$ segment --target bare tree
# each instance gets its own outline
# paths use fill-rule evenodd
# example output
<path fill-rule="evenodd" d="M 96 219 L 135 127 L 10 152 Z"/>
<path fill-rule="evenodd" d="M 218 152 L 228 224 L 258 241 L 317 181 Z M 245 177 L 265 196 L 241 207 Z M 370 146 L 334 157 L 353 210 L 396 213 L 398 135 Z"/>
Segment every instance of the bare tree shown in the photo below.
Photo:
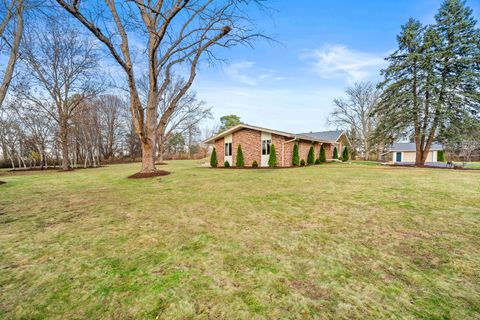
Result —
<path fill-rule="evenodd" d="M 152 0 L 115 1 L 108 0 L 99 8 L 89 1 L 69 0 L 55 0 L 66 10 L 75 17 L 107 47 L 109 52 L 127 76 L 131 111 L 135 130 L 140 139 L 142 148 L 142 172 L 155 172 L 155 150 L 158 131 L 162 132 L 167 125 L 170 117 L 175 110 L 180 100 L 190 88 L 196 76 L 197 67 L 203 57 L 214 59 L 213 47 L 230 47 L 239 43 L 248 43 L 260 34 L 252 32 L 251 23 L 244 7 L 259 1 L 230 0 L 226 1 L 202 0 L 176 0 L 172 1 Z M 163 114 L 159 117 L 157 107 L 165 89 L 172 80 L 172 76 L 176 67 L 187 71 L 186 81 Z M 145 64 L 148 71 L 148 94 L 145 104 L 141 101 L 137 82 L 135 65 Z M 129 43 L 134 34 L 145 46 L 145 59 L 138 62 L 134 58 L 136 48 Z"/>
<path fill-rule="evenodd" d="M 197 100 L 196 92 L 191 91 L 184 94 L 178 101 L 174 110 L 169 117 L 165 117 L 165 125 L 161 126 L 159 122 L 157 129 L 157 136 L 158 158 L 159 162 L 163 162 L 163 158 L 165 145 L 174 134 L 183 134 L 194 126 L 196 126 L 206 119 L 212 117 L 211 111 L 211 107 L 205 107 L 205 102 Z M 159 116 L 162 117 L 169 109 L 174 98 L 175 100 L 179 92 L 184 87 L 185 81 L 182 77 L 177 77 L 166 86 L 161 98 L 157 107 Z M 147 82 L 141 81 L 140 86 L 143 92 L 147 93 L 147 87 L 143 84 Z M 147 95 L 141 94 L 142 98 Z"/>
<path fill-rule="evenodd" d="M 18 119 L 22 124 L 26 134 L 30 142 L 37 152 L 41 169 L 48 167 L 48 153 L 47 149 L 48 149 L 53 132 L 53 125 L 51 119 L 32 107 L 27 109 L 19 107 L 20 108 L 16 108 Z"/>
<path fill-rule="evenodd" d="M 24 47 L 24 60 L 27 66 L 23 84 L 18 87 L 19 96 L 30 102 L 33 106 L 42 110 L 58 124 L 59 130 L 58 138 L 61 146 L 62 156 L 62 170 L 68 170 L 70 166 L 69 161 L 69 131 L 72 117 L 77 107 L 84 101 L 96 95 L 100 87 L 99 83 L 95 81 L 97 66 L 97 57 L 94 51 L 94 44 L 84 39 L 80 38 L 78 30 L 68 27 L 68 23 L 55 18 L 49 18 L 43 31 L 41 25 L 29 31 L 25 38 Z"/>
<path fill-rule="evenodd" d="M 0 22 L 0 53 L 6 46 L 9 50 L 9 57 L 3 74 L 3 78 L 0 85 L 0 109 L 4 101 L 14 73 L 15 66 L 19 56 L 19 50 L 23 32 L 24 23 L 23 19 L 24 5 L 24 0 L 11 0 L 9 4 L 7 0 L 0 2 L 0 14 L 4 17 Z M 9 24 L 13 21 L 10 33 L 11 37 L 6 36 Z"/>
<path fill-rule="evenodd" d="M 95 103 L 99 117 L 101 134 L 100 136 L 101 142 L 101 151 L 104 159 L 109 159 L 113 158 L 117 150 L 119 139 L 118 139 L 121 133 L 120 119 L 122 110 L 126 108 L 125 101 L 116 96 L 110 94 L 108 95 L 103 95 L 96 100 Z"/>
<path fill-rule="evenodd" d="M 355 83 L 353 86 L 346 88 L 346 98 L 336 98 L 333 102 L 335 107 L 329 118 L 329 122 L 336 125 L 341 128 L 346 130 L 349 134 L 351 142 L 364 156 L 367 161 L 372 150 L 370 143 L 371 137 L 376 126 L 376 119 L 371 116 L 371 112 L 378 102 L 379 94 L 375 86 L 372 82 L 363 82 L 361 83 Z"/>

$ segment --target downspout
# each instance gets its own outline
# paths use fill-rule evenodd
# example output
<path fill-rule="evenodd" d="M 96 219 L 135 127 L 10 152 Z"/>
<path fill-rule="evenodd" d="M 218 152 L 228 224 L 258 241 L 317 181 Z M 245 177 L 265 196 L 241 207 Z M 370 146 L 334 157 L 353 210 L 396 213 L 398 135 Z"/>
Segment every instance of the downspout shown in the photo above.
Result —
<path fill-rule="evenodd" d="M 284 150 L 285 152 L 285 147 L 284 147 L 286 143 L 289 143 L 297 140 L 296 136 L 295 138 L 291 139 L 292 140 L 284 141 L 282 144 L 282 167 L 284 167 L 284 160 L 285 154 Z"/>

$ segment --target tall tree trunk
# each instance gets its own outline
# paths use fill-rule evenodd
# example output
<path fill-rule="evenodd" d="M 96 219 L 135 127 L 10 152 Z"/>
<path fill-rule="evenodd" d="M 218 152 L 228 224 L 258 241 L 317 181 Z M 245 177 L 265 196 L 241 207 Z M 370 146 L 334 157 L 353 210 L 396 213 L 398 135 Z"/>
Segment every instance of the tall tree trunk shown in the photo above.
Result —
<path fill-rule="evenodd" d="M 416 136 L 415 139 L 416 149 L 415 166 L 423 166 L 425 161 L 421 159 L 423 159 L 424 158 L 423 147 L 419 137 Z"/>
<path fill-rule="evenodd" d="M 142 149 L 142 167 L 141 172 L 152 172 L 156 171 L 155 162 L 155 133 L 148 135 L 151 136 L 141 143 Z"/>
<path fill-rule="evenodd" d="M 17 6 L 17 25 L 13 42 L 9 58 L 2 82 L 0 85 L 0 106 L 2 105 L 7 93 L 10 83 L 12 79 L 15 66 L 17 60 L 19 55 L 19 49 L 23 32 L 23 13 L 24 5 L 23 0 L 19 0 Z"/>
<path fill-rule="evenodd" d="M 63 120 L 60 123 L 60 135 L 62 159 L 62 170 L 66 171 L 69 170 L 69 160 L 68 139 L 68 133 L 67 122 Z"/>
<path fill-rule="evenodd" d="M 164 134 L 163 136 L 160 132 L 157 137 L 157 159 L 159 163 L 163 163 L 164 159 L 165 145 L 164 146 L 165 139 Z"/>

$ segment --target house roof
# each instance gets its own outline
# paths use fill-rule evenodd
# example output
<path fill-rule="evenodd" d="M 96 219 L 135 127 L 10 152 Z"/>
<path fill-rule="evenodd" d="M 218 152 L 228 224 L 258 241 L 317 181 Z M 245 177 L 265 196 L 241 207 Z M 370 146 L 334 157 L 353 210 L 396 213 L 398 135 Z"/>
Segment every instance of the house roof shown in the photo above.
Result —
<path fill-rule="evenodd" d="M 309 135 L 305 134 L 295 134 L 266 128 L 245 124 L 240 124 L 233 127 L 209 138 L 203 141 L 205 144 L 212 143 L 216 140 L 244 128 L 249 129 L 266 132 L 287 137 L 294 139 L 299 139 L 318 142 L 324 142 L 329 143 L 337 141 L 335 140 L 329 140 L 323 139 Z"/>
<path fill-rule="evenodd" d="M 338 130 L 334 130 L 332 131 L 324 131 L 318 132 L 302 133 L 302 135 L 303 135 L 327 141 L 331 141 L 336 142 L 341 136 L 344 132 L 345 131 Z"/>
<path fill-rule="evenodd" d="M 416 147 L 415 143 L 395 143 L 389 148 L 390 152 L 395 151 L 416 151 Z M 430 151 L 436 151 L 443 150 L 443 146 L 442 145 L 437 143 L 433 143 L 430 149 Z"/>

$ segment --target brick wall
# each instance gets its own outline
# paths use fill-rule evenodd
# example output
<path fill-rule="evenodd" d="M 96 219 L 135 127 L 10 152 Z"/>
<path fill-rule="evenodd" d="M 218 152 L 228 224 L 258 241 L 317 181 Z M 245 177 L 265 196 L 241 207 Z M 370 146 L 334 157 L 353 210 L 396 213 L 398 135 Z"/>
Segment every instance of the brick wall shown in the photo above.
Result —
<path fill-rule="evenodd" d="M 311 142 L 307 141 L 300 141 L 299 143 L 298 141 L 299 147 L 299 155 L 300 163 L 302 159 L 307 163 L 308 155 L 309 150 L 312 144 Z"/>
<path fill-rule="evenodd" d="M 325 152 L 326 156 L 326 159 L 332 159 L 333 157 L 333 151 L 334 147 L 333 145 L 328 143 L 324 143 Z"/>
<path fill-rule="evenodd" d="M 235 132 L 232 135 L 232 151 L 233 155 L 232 159 L 233 161 L 232 166 L 236 165 L 237 148 L 240 143 L 242 150 L 244 157 L 245 166 L 249 167 L 252 166 L 253 161 L 257 161 L 257 162 L 260 167 L 261 159 L 261 132 L 254 130 L 245 128 Z"/>
<path fill-rule="evenodd" d="M 261 132 L 259 131 L 245 128 L 232 133 L 232 166 L 235 166 L 236 162 L 237 150 L 239 144 L 241 144 L 245 162 L 245 166 L 249 167 L 252 166 L 253 161 L 257 161 L 258 165 L 261 166 Z M 288 142 L 284 144 L 284 142 L 292 140 L 290 138 L 274 134 L 272 134 L 272 142 L 275 146 L 276 150 L 277 166 L 282 166 L 282 157 L 283 159 L 283 166 L 288 167 L 292 165 L 293 149 L 295 142 Z M 299 159 L 307 161 L 309 149 L 312 145 L 311 141 L 301 141 L 296 142 L 299 146 Z M 224 139 L 220 137 L 215 143 L 215 147 L 217 151 L 218 166 L 224 166 Z M 333 146 L 329 143 L 324 144 L 327 159 L 331 159 L 333 155 Z M 320 147 L 321 143 L 314 143 L 314 152 L 315 160 L 319 157 Z"/>
<path fill-rule="evenodd" d="M 292 141 L 292 142 L 285 143 L 284 148 L 285 146 L 284 153 L 284 166 L 288 167 L 291 166 L 292 166 L 292 162 L 293 150 L 295 142 Z M 291 140 L 290 138 L 289 140 Z"/>
<path fill-rule="evenodd" d="M 215 147 L 217 154 L 217 158 L 219 168 L 224 166 L 224 138 L 221 138 L 215 141 Z"/>

